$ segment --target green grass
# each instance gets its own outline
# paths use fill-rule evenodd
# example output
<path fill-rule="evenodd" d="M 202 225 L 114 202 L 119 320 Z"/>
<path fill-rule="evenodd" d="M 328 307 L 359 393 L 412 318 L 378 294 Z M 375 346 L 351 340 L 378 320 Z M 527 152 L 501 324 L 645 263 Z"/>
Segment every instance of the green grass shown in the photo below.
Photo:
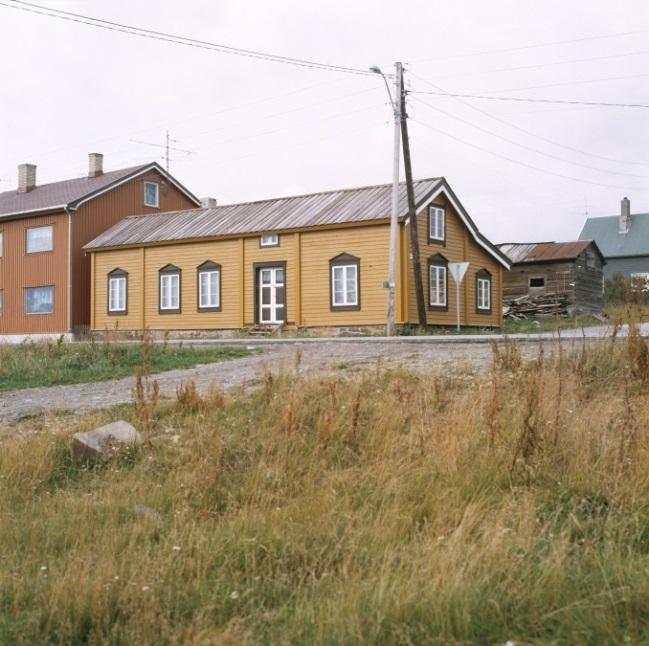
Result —
<path fill-rule="evenodd" d="M 25 343 L 20 345 L 0 345 L 0 392 L 22 388 L 101 381 L 133 375 L 135 368 L 143 364 L 143 344 L 95 343 L 66 344 L 62 343 Z M 238 347 L 183 347 L 159 345 L 153 345 L 147 350 L 151 373 L 181 368 L 188 368 L 204 363 L 216 362 L 249 355 L 251 351 Z"/>
<path fill-rule="evenodd" d="M 495 352 L 493 367 L 481 375 L 368 370 L 351 378 L 264 373 L 259 388 L 202 397 L 189 387 L 179 391 L 177 401 L 159 402 L 150 447 L 128 451 L 107 466 L 75 466 L 67 449 L 72 434 L 121 417 L 141 425 L 134 407 L 126 406 L 77 418 L 34 418 L 0 436 L 0 644 L 9 644 L 444 644 L 634 644 L 649 643 L 649 422 L 649 350 L 634 333 L 629 340 L 585 345 L 574 353 L 556 353 L 548 344 L 534 362 L 524 362 L 515 344 L 505 343 Z M 159 521 L 134 514 L 134 505 L 145 504 L 162 514 Z"/>

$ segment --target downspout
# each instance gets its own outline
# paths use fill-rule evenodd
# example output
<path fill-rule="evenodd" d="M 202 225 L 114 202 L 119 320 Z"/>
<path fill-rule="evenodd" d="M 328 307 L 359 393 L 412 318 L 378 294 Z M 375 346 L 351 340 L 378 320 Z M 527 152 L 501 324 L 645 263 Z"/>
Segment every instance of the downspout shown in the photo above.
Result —
<path fill-rule="evenodd" d="M 67 266 L 67 329 L 68 333 L 72 332 L 71 325 L 72 311 L 71 313 L 72 305 L 71 264 L 72 227 L 71 224 L 71 213 L 67 205 L 63 208 L 68 216 L 68 243 Z"/>

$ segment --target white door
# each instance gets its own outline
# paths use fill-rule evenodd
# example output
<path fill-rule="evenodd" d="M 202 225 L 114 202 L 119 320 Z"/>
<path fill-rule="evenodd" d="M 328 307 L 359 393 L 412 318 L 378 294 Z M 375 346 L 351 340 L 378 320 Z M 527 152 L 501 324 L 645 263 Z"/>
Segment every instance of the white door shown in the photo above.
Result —
<path fill-rule="evenodd" d="M 281 267 L 259 268 L 259 317 L 260 323 L 267 323 L 271 324 L 280 323 L 285 321 L 285 284 L 284 269 Z"/>

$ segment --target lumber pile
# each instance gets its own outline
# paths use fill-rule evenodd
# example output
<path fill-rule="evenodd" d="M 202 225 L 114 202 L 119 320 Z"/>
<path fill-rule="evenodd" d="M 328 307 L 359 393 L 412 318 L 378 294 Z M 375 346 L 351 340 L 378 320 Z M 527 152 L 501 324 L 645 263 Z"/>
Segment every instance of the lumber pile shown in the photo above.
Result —
<path fill-rule="evenodd" d="M 567 295 L 555 293 L 545 293 L 536 295 L 526 295 L 504 301 L 503 314 L 506 318 L 513 320 L 523 320 L 560 317 L 565 318 L 569 317 L 569 301 Z"/>

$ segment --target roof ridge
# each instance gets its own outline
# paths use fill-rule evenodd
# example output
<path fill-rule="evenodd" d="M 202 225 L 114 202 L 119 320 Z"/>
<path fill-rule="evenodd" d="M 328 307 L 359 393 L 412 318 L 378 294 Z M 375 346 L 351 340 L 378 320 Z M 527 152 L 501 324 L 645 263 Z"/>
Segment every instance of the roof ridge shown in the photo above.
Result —
<path fill-rule="evenodd" d="M 50 187 L 55 184 L 59 184 L 87 179 L 92 179 L 114 173 L 117 173 L 127 171 L 133 171 L 136 169 L 140 169 L 155 164 L 155 162 L 148 162 L 148 163 L 110 170 L 104 172 L 96 177 L 90 177 L 86 175 L 76 177 L 72 177 L 67 179 L 54 181 L 36 185 L 33 190 Z M 8 189 L 8 190 L 0 192 L 0 196 L 11 193 L 16 194 L 18 189 Z M 29 191 L 30 194 L 33 191 Z"/>
<path fill-rule="evenodd" d="M 224 204 L 218 204 L 213 207 L 200 207 L 161 212 L 150 214 L 137 214 L 126 216 L 123 220 L 147 217 L 168 216 L 181 213 L 201 211 L 203 212 L 214 211 L 227 208 L 257 204 L 269 202 L 322 195 L 333 193 L 343 193 L 368 189 L 384 187 L 390 187 L 391 183 L 379 184 L 340 189 L 332 189 L 310 193 L 286 196 L 273 198 L 269 198 Z M 433 177 L 414 180 L 413 184 L 432 181 L 433 180 L 441 181 L 445 178 L 443 177 Z M 405 180 L 398 185 L 406 185 Z"/>

